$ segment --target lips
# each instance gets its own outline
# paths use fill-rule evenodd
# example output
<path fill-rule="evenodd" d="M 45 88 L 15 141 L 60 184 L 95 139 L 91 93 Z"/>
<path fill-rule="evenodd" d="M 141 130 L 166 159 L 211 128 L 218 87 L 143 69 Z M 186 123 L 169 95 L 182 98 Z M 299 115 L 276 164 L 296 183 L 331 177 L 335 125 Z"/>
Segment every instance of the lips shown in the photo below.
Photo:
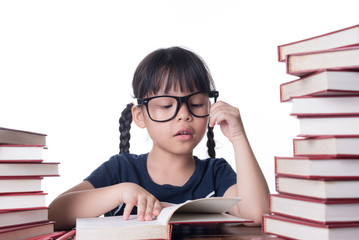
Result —
<path fill-rule="evenodd" d="M 181 136 L 192 135 L 192 131 L 189 129 L 182 129 L 178 131 L 174 136 Z"/>

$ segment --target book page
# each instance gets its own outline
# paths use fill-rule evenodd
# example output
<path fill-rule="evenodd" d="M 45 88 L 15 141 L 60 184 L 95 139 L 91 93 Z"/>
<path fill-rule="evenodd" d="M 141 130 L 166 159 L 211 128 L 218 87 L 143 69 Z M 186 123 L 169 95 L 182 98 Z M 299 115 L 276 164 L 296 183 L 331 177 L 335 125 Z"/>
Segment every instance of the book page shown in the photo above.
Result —
<path fill-rule="evenodd" d="M 148 221 L 138 221 L 136 215 L 131 215 L 128 220 L 124 220 L 122 216 L 105 217 L 97 218 L 77 218 L 77 228 L 105 228 L 123 226 L 129 226 L 162 225 L 166 226 L 170 220 L 172 216 L 180 213 L 195 213 L 191 215 L 187 214 L 186 218 L 191 216 L 198 215 L 198 213 L 206 213 L 206 215 L 200 214 L 197 218 L 202 218 L 202 222 L 206 218 L 210 217 L 210 213 L 212 214 L 221 215 L 226 212 L 237 203 L 242 199 L 238 198 L 224 198 L 221 197 L 217 198 L 212 198 L 198 199 L 185 202 L 181 204 L 174 205 L 166 208 L 163 208 L 160 214 L 156 220 Z M 238 221 L 239 218 L 232 216 Z"/>
<path fill-rule="evenodd" d="M 163 224 L 170 222 L 171 217 L 179 213 L 203 213 L 210 214 L 208 213 L 216 214 L 225 213 L 237 203 L 242 199 L 238 197 L 229 198 L 217 197 L 211 198 L 205 198 L 188 201 L 181 204 L 171 206 L 163 209 L 157 219 Z"/>
<path fill-rule="evenodd" d="M 214 197 L 212 198 L 197 199 L 195 200 L 186 202 L 176 210 L 176 213 L 223 213 L 228 211 L 229 210 L 237 203 L 242 199 L 238 197 L 228 198 L 218 197 Z"/>
<path fill-rule="evenodd" d="M 181 223 L 216 223 L 223 222 L 221 223 L 246 222 L 251 222 L 251 221 L 224 213 L 219 214 L 217 213 L 213 214 L 209 213 L 193 213 L 195 214 L 189 213 L 175 213 L 170 219 L 170 223 L 174 224 Z"/>
<path fill-rule="evenodd" d="M 124 220 L 122 216 L 101 217 L 97 218 L 77 218 L 76 227 L 79 228 L 85 229 L 86 228 L 115 228 L 121 226 L 141 226 L 150 225 L 148 226 L 155 225 L 161 225 L 160 221 L 155 220 L 151 221 L 138 221 L 136 215 L 131 215 L 128 220 Z"/>

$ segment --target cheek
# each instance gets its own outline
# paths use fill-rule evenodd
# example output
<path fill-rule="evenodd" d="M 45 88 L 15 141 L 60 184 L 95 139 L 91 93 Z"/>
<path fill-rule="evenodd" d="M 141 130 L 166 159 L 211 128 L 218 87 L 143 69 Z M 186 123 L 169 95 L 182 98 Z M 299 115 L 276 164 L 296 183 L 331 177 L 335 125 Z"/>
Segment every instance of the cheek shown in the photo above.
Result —
<path fill-rule="evenodd" d="M 205 134 L 207 130 L 208 122 L 208 118 L 204 118 L 199 120 L 202 120 L 197 122 L 199 123 L 197 124 L 198 126 L 197 130 L 199 134 L 201 137 L 202 139 Z"/>
<path fill-rule="evenodd" d="M 151 139 L 156 142 L 160 141 L 164 141 L 168 137 L 171 132 L 170 129 L 171 131 L 170 127 L 165 124 L 162 124 L 156 123 L 150 120 L 152 122 L 148 122 L 147 127 L 147 131 Z"/>

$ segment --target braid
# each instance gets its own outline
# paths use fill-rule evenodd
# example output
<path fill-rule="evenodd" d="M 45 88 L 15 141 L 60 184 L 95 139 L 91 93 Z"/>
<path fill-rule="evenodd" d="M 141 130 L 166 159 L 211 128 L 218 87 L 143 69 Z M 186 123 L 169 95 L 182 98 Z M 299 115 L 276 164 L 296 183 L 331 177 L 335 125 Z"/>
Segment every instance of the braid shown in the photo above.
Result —
<path fill-rule="evenodd" d="M 215 158 L 216 155 L 215 150 L 215 143 L 214 138 L 213 127 L 209 127 L 208 125 L 207 138 L 208 138 L 207 143 L 208 153 L 209 157 L 214 158 Z"/>
<path fill-rule="evenodd" d="M 122 112 L 119 121 L 120 142 L 119 146 L 120 150 L 120 153 L 129 153 L 130 143 L 130 133 L 132 118 L 132 108 L 133 104 L 131 103 L 126 106 L 126 107 Z"/>

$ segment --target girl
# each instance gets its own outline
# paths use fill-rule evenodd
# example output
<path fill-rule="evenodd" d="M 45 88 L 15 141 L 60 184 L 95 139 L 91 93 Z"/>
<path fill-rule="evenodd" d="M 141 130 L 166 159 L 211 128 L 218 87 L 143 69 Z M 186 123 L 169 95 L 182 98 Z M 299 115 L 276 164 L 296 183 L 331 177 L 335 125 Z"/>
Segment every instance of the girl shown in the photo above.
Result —
<path fill-rule="evenodd" d="M 114 156 L 94 171 L 82 182 L 57 197 L 50 205 L 49 218 L 56 221 L 56 229 L 74 228 L 76 217 L 88 217 L 121 215 L 127 220 L 130 214 L 137 214 L 138 220 L 151 220 L 158 215 L 163 207 L 198 198 L 217 196 L 231 197 L 240 196 L 243 200 L 230 210 L 230 214 L 253 220 L 255 226 L 260 224 L 262 214 L 268 212 L 268 186 L 252 151 L 242 124 L 240 113 L 238 109 L 222 101 L 216 102 L 218 95 L 209 71 L 201 58 L 192 52 L 178 47 L 160 49 L 148 55 L 139 65 L 135 72 L 132 85 L 137 104 L 129 104 L 123 112 L 120 121 L 120 154 Z M 152 149 L 148 154 L 136 155 L 129 153 L 130 125 L 132 121 L 141 128 L 146 128 L 153 143 Z M 213 127 L 217 124 L 233 146 L 236 164 L 236 173 L 224 159 L 215 158 Z M 193 151 L 207 131 L 209 159 L 201 160 L 193 155 Z"/>

